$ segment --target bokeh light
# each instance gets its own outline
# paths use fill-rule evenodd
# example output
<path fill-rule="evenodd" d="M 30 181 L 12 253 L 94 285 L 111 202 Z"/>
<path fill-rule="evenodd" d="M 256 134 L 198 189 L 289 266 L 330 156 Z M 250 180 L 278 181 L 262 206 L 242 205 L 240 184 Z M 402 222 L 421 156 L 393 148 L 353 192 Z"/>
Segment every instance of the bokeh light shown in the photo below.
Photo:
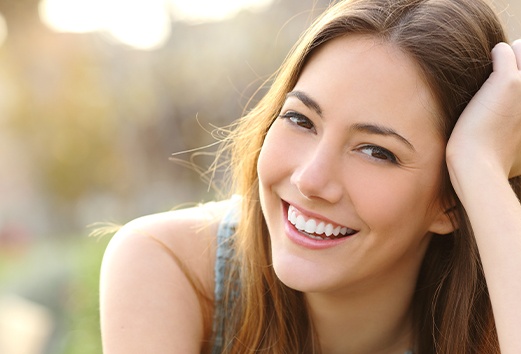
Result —
<path fill-rule="evenodd" d="M 7 38 L 8 32 L 8 30 L 6 22 L 4 16 L 0 14 L 0 47 L 2 46 Z"/>
<path fill-rule="evenodd" d="M 39 8 L 40 16 L 43 23 L 56 32 L 84 33 L 95 32 L 105 33 L 120 42 L 134 48 L 144 50 L 152 50 L 162 47 L 171 35 L 171 20 L 187 22 L 192 24 L 227 20 L 243 10 L 256 11 L 266 9 L 274 0 L 225 0 L 221 1 L 203 0 L 41 0 Z"/>
<path fill-rule="evenodd" d="M 133 0 L 129 1 L 117 0 L 41 0 L 39 8 L 40 15 L 42 22 L 55 31 L 77 33 L 100 32 L 106 33 L 122 43 L 137 49 L 150 50 L 161 47 L 170 36 L 170 18 L 164 0 Z"/>
<path fill-rule="evenodd" d="M 252 11 L 263 10 L 273 3 L 273 0 L 224 0 L 220 1 L 210 0 L 170 0 L 173 16 L 174 18 L 191 23 L 197 23 L 219 21 L 228 19 L 234 16 L 242 10 L 247 10 Z"/>
<path fill-rule="evenodd" d="M 103 0 L 41 0 L 39 7 L 40 17 L 43 23 L 53 30 L 59 32 L 85 33 L 100 30 L 103 26 Z"/>

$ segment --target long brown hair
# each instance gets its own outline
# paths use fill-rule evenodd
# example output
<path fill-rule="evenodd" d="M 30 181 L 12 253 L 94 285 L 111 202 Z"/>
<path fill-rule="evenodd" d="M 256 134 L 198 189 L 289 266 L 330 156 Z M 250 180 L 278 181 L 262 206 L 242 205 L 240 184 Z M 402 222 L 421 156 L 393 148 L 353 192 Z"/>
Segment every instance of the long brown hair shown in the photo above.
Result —
<path fill-rule="evenodd" d="M 234 192 L 242 196 L 242 213 L 235 238 L 236 258 L 230 276 L 240 278 L 240 289 L 232 289 L 234 282 L 229 282 L 229 293 L 239 290 L 240 296 L 226 309 L 229 316 L 225 333 L 226 353 L 268 352 L 273 353 L 315 353 L 320 352 L 302 293 L 288 288 L 278 280 L 271 266 L 269 236 L 259 202 L 257 160 L 267 131 L 279 113 L 287 93 L 293 88 L 306 61 L 317 47 L 337 37 L 352 34 L 364 34 L 378 37 L 402 50 L 417 63 L 438 104 L 441 115 L 438 120 L 440 134 L 447 140 L 462 110 L 492 72 L 490 51 L 495 44 L 505 40 L 505 34 L 494 12 L 482 0 L 354 0 L 338 2 L 327 9 L 301 37 L 273 79 L 266 95 L 237 125 L 226 141 L 225 149 L 230 151 L 233 170 Z M 451 235 L 434 235 L 421 268 L 413 304 L 413 313 L 415 333 L 415 351 L 420 354 L 433 353 L 451 354 L 480 353 L 500 353 L 486 284 L 472 230 L 464 210 L 452 189 L 446 168 L 441 172 L 444 182 L 440 194 L 452 212 L 457 228 Z M 518 195 L 521 189 L 519 180 L 512 180 L 512 184 Z"/>

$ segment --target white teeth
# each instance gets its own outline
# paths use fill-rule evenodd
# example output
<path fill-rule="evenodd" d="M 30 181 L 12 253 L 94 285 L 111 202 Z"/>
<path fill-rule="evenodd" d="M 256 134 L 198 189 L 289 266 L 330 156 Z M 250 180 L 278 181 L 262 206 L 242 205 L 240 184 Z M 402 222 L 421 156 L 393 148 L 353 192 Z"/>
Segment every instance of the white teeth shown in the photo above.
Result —
<path fill-rule="evenodd" d="M 296 223 L 295 225 L 297 229 L 301 230 L 305 230 L 306 224 L 306 222 L 303 216 L 301 215 L 300 214 L 297 218 Z"/>
<path fill-rule="evenodd" d="M 296 224 L 297 216 L 295 212 L 296 211 L 292 211 L 290 214 L 288 211 L 288 220 L 294 225 Z"/>
<path fill-rule="evenodd" d="M 316 227 L 316 221 L 312 219 L 309 219 L 306 223 L 305 229 L 304 231 L 308 233 L 315 233 Z"/>
<path fill-rule="evenodd" d="M 325 235 L 327 236 L 331 236 L 333 233 L 333 225 L 331 224 L 327 224 L 325 228 Z"/>
<path fill-rule="evenodd" d="M 320 222 L 316 228 L 315 233 L 319 235 L 323 234 L 325 229 L 325 224 L 324 222 Z"/>
<path fill-rule="evenodd" d="M 304 216 L 298 213 L 296 209 L 290 205 L 288 209 L 288 219 L 298 230 L 306 232 L 310 237 L 317 239 L 324 239 L 321 237 L 312 235 L 320 235 L 324 234 L 328 237 L 331 236 L 346 235 L 348 230 L 351 230 L 346 227 L 334 226 L 330 223 L 326 223 L 322 221 L 318 222 L 314 219 L 310 218 L 306 220 Z"/>
<path fill-rule="evenodd" d="M 313 235 L 311 234 L 307 234 L 307 237 L 318 240 L 324 240 L 322 237 Z"/>

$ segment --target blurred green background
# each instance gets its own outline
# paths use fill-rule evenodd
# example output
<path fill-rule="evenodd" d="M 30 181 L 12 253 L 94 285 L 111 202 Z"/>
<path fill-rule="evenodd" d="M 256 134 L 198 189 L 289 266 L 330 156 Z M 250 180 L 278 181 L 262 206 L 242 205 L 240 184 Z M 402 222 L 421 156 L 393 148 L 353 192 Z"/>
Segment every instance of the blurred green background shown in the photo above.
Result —
<path fill-rule="evenodd" d="M 212 199 L 215 194 L 194 170 L 168 160 L 171 154 L 210 145 L 216 141 L 210 132 L 216 127 L 224 127 L 243 114 L 249 100 L 267 77 L 275 71 L 299 35 L 330 1 L 324 0 L 57 0 L 0 0 L 0 354 L 101 354 L 98 308 L 98 286 L 101 258 L 110 236 L 90 238 L 88 225 L 98 222 L 124 223 L 139 216 Z M 512 39 L 520 36 L 521 4 L 495 1 Z M 212 159 L 204 155 L 195 161 L 204 168 Z M 191 158 L 188 153 L 176 156 L 187 161 Z M 201 151 L 211 153 L 215 148 L 210 147 Z"/>

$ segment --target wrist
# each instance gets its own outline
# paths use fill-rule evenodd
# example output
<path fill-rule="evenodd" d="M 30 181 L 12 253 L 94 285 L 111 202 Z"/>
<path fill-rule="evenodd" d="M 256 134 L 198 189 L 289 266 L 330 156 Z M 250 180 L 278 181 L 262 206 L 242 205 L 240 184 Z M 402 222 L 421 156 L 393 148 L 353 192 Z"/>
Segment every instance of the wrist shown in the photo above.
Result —
<path fill-rule="evenodd" d="M 492 186 L 496 185 L 508 184 L 508 172 L 505 172 L 503 167 L 494 158 L 487 156 L 481 154 L 479 159 L 474 156 L 447 156 L 447 167 L 452 185 L 455 191 L 461 199 L 470 193 L 475 192 L 480 193 L 484 191 L 489 190 Z"/>

